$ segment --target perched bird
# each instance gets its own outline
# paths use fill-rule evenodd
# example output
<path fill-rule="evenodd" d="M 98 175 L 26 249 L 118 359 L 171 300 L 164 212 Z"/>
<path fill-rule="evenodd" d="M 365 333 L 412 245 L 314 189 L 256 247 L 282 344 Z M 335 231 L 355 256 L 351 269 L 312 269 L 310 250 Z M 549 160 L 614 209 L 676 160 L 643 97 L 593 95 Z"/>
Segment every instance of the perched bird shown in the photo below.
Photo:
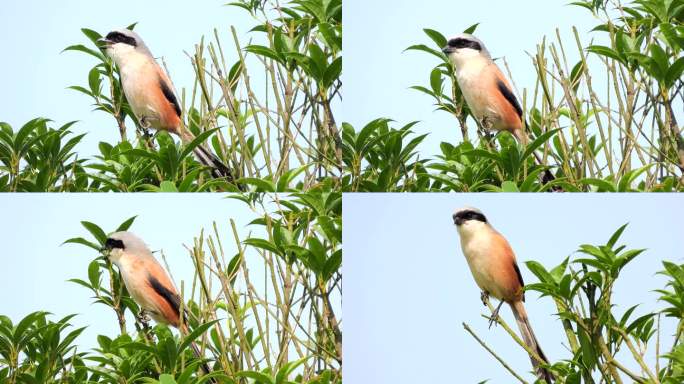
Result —
<path fill-rule="evenodd" d="M 501 301 L 492 315 L 490 326 L 496 320 L 501 305 L 505 302 L 510 305 L 525 344 L 541 358 L 544 362 L 548 362 L 531 327 L 524 305 L 524 284 L 520 270 L 517 265 L 515 255 L 507 240 L 491 226 L 482 212 L 474 208 L 467 207 L 457 210 L 452 217 L 460 237 L 461 247 L 475 281 L 482 291 L 482 302 L 491 295 Z M 530 355 L 532 365 L 539 377 L 548 383 L 552 382 L 554 378 L 551 373 L 540 365 L 537 359 Z"/>
<path fill-rule="evenodd" d="M 122 279 L 130 295 L 145 314 L 149 314 L 158 323 L 167 324 L 180 329 L 185 334 L 189 333 L 186 323 L 181 324 L 180 310 L 181 298 L 167 273 L 154 256 L 142 239 L 130 232 L 117 232 L 112 234 L 107 238 L 103 251 L 107 251 L 107 256 L 112 263 L 118 267 Z M 196 344 L 192 343 L 193 350 L 197 357 L 202 360 L 202 356 Z M 206 375 L 210 370 L 206 363 L 201 366 Z M 184 317 L 187 320 L 187 310 Z"/>
<path fill-rule="evenodd" d="M 107 55 L 113 59 L 120 71 L 121 82 L 125 96 L 132 110 L 142 127 L 167 131 L 180 137 L 184 143 L 189 143 L 196 137 L 181 124 L 181 108 L 175 93 L 173 85 L 170 79 L 154 58 L 151 52 L 137 33 L 127 29 L 111 31 L 100 42 L 104 45 Z M 197 158 L 202 164 L 211 168 L 213 177 L 225 177 L 230 181 L 234 181 L 234 175 L 228 167 L 205 147 L 201 144 L 193 150 Z"/>
<path fill-rule="evenodd" d="M 454 65 L 456 79 L 465 100 L 473 116 L 486 130 L 503 131 L 510 131 L 524 146 L 529 142 L 528 137 L 524 130 L 522 115 L 522 109 L 513 92 L 509 82 L 492 59 L 489 52 L 480 40 L 469 34 L 461 34 L 448 40 L 447 45 L 441 49 Z M 546 169 L 543 178 L 544 183 L 554 180 L 554 176 Z M 538 153 L 534 152 L 535 157 L 539 164 L 543 164 L 541 157 Z"/>

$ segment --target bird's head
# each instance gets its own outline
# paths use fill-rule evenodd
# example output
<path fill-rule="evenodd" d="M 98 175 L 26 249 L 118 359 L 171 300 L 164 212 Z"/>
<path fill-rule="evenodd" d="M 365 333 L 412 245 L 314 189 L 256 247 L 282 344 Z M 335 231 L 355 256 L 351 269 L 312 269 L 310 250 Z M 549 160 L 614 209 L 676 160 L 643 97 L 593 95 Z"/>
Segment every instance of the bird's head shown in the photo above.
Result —
<path fill-rule="evenodd" d="M 485 225 L 489 225 L 485 216 L 479 209 L 471 207 L 465 207 L 460 209 L 459 209 L 452 215 L 453 221 L 460 235 L 464 235 L 469 234 L 481 228 Z"/>
<path fill-rule="evenodd" d="M 137 53 L 140 54 L 149 54 L 149 51 L 143 41 L 137 33 L 128 29 L 119 29 L 108 33 L 104 38 L 99 39 L 101 46 L 105 48 L 105 52 L 120 66 L 129 58 Z"/>
<path fill-rule="evenodd" d="M 466 63 L 469 60 L 483 57 L 489 59 L 490 55 L 482 42 L 477 38 L 469 34 L 464 33 L 453 37 L 447 41 L 447 45 L 442 48 L 442 51 L 456 67 L 460 67 Z"/>
<path fill-rule="evenodd" d="M 119 261 L 124 253 L 137 254 L 150 253 L 144 241 L 131 232 L 122 231 L 113 233 L 107 238 L 102 251 L 106 253 L 108 257 L 113 263 L 118 264 Z"/>

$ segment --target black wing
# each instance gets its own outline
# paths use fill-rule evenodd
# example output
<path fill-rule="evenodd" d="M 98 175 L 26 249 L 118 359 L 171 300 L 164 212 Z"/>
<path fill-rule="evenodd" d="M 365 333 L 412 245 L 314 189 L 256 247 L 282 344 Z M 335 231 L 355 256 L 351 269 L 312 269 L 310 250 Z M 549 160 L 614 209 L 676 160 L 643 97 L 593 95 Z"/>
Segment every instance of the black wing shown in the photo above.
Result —
<path fill-rule="evenodd" d="M 168 84 L 163 80 L 161 76 L 159 78 L 159 83 L 163 93 L 166 98 L 173 106 L 176 113 L 180 117 L 181 113 L 181 109 L 177 99 L 173 90 L 169 88 Z"/>
<path fill-rule="evenodd" d="M 524 288 L 524 282 L 519 268 L 517 264 L 517 263 L 514 262 L 513 264 L 515 271 L 517 275 L 518 280 L 522 288 L 523 286 Z M 523 294 L 523 302 L 524 300 L 524 292 Z"/>
<path fill-rule="evenodd" d="M 517 113 L 519 117 L 522 117 L 522 109 L 517 100 L 515 96 L 503 81 L 497 79 L 497 87 L 509 103 L 513 106 Z"/>
<path fill-rule="evenodd" d="M 150 284 L 157 294 L 163 297 L 171 307 L 177 315 L 180 315 L 179 311 L 180 309 L 180 297 L 176 294 L 168 289 L 159 282 L 154 276 L 148 275 L 148 280 Z"/>

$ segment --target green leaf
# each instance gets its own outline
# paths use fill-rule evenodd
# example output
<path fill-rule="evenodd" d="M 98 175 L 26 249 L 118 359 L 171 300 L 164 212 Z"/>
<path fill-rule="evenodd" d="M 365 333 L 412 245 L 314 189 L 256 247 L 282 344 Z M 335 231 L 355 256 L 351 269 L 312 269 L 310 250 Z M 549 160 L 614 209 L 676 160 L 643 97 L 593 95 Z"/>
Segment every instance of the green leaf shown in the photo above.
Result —
<path fill-rule="evenodd" d="M 535 261 L 526 261 L 525 263 L 527 267 L 541 282 L 546 283 L 553 283 L 555 282 L 551 274 L 539 263 Z"/>
<path fill-rule="evenodd" d="M 606 243 L 607 247 L 612 249 L 618 240 L 629 223 L 626 223 L 623 225 L 617 230 L 613 234 L 610 238 L 607 244 Z"/>
<path fill-rule="evenodd" d="M 417 44 L 419 45 L 414 45 L 410 46 L 403 51 L 406 51 L 415 50 L 429 53 L 439 58 L 444 61 L 446 58 L 442 52 L 431 48 L 427 46 L 422 44 Z"/>
<path fill-rule="evenodd" d="M 95 67 L 90 70 L 88 77 L 88 81 L 91 93 L 95 96 L 99 96 L 100 94 L 101 88 L 101 84 L 100 73 L 97 67 Z"/>
<path fill-rule="evenodd" d="M 594 178 L 585 178 L 580 180 L 581 183 L 587 185 L 592 185 L 596 187 L 598 192 L 617 192 L 616 186 L 612 183 L 608 181 L 600 179 Z"/>
<path fill-rule="evenodd" d="M 235 181 L 239 184 L 250 184 L 256 186 L 258 192 L 275 192 L 275 186 L 272 181 L 257 178 L 245 177 Z"/>
<path fill-rule="evenodd" d="M 106 242 L 107 236 L 103 230 L 100 227 L 93 223 L 86 221 L 81 221 L 81 223 L 97 240 L 100 244 L 104 244 Z"/>
<path fill-rule="evenodd" d="M 256 45 L 251 45 L 244 48 L 247 52 L 253 53 L 257 55 L 272 59 L 282 64 L 284 64 L 283 60 L 274 50 L 264 46 Z"/>
<path fill-rule="evenodd" d="M 435 68 L 431 71 L 430 78 L 430 82 L 432 90 L 433 91 L 435 95 L 441 95 L 442 93 L 442 87 L 443 83 L 442 74 L 441 70 L 439 68 Z"/>
<path fill-rule="evenodd" d="M 501 190 L 504 192 L 520 192 L 520 191 L 517 186 L 513 181 L 510 181 L 506 180 L 508 181 L 504 181 L 501 186 Z"/>
<path fill-rule="evenodd" d="M 62 52 L 69 51 L 78 51 L 86 53 L 95 57 L 99 59 L 104 62 L 106 59 L 104 55 L 100 52 L 86 47 L 83 45 L 79 44 L 77 45 L 73 45 L 69 46 L 62 51 Z"/>
<path fill-rule="evenodd" d="M 127 231 L 131 226 L 137 217 L 137 215 L 128 219 L 121 224 L 119 226 L 116 230 L 116 232 L 125 231 Z"/>
<path fill-rule="evenodd" d="M 272 377 L 269 376 L 263 373 L 254 371 L 240 371 L 234 374 L 238 376 L 250 378 L 260 383 L 269 384 L 275 384 L 275 382 Z"/>
<path fill-rule="evenodd" d="M 532 155 L 535 150 L 541 146 L 546 142 L 553 136 L 558 132 L 559 132 L 561 128 L 556 128 L 558 129 L 553 129 L 543 133 L 526 146 L 524 153 L 523 151 L 522 160 L 523 160 Z"/>
<path fill-rule="evenodd" d="M 475 31 L 479 24 L 480 23 L 476 23 L 472 25 L 464 30 L 463 33 L 471 34 Z"/>
<path fill-rule="evenodd" d="M 213 320 L 202 324 L 198 326 L 193 330 L 188 335 L 184 337 L 179 347 L 179 350 L 182 351 L 188 347 L 191 343 L 202 335 L 212 326 L 217 323 L 221 319 L 216 319 L 218 320 Z"/>
<path fill-rule="evenodd" d="M 88 270 L 88 278 L 89 276 L 90 285 L 94 288 L 98 288 L 100 285 L 100 279 L 101 275 L 100 270 L 100 266 L 97 260 L 93 260 L 89 265 Z"/>
<path fill-rule="evenodd" d="M 79 237 L 75 238 L 72 238 L 65 241 L 61 244 L 69 244 L 67 243 L 79 244 L 87 246 L 97 251 L 101 250 L 101 246 L 97 244 L 91 242 L 83 238 Z"/>
<path fill-rule="evenodd" d="M 159 377 L 159 383 L 162 384 L 177 384 L 177 383 L 172 375 L 168 374 L 161 374 Z"/>
<path fill-rule="evenodd" d="M 342 57 L 338 57 L 329 65 L 325 71 L 323 78 L 323 83 L 326 88 L 331 86 L 335 81 L 339 79 L 342 71 Z"/>
<path fill-rule="evenodd" d="M 582 353 L 581 357 L 584 364 L 590 369 L 592 369 L 596 363 L 596 358 L 595 353 L 593 347 L 593 343 L 590 338 L 587 334 L 582 327 L 578 327 L 577 333 L 581 348 Z"/>
<path fill-rule="evenodd" d="M 278 249 L 276 245 L 264 239 L 254 238 L 249 238 L 245 240 L 244 239 L 244 243 L 248 245 L 266 250 L 272 252 L 276 254 L 282 254 L 282 252 Z"/>
<path fill-rule="evenodd" d="M 677 80 L 681 78 L 684 71 L 684 57 L 680 57 L 670 66 L 667 72 L 665 79 L 665 83 L 668 88 L 672 87 Z"/>
<path fill-rule="evenodd" d="M 587 48 L 588 51 L 593 53 L 613 59 L 624 64 L 624 59 L 615 51 L 609 47 L 596 45 L 592 45 Z"/>
<path fill-rule="evenodd" d="M 426 28 L 422 30 L 432 39 L 432 40 L 436 45 L 438 47 L 441 49 L 447 45 L 447 40 L 440 32 L 430 29 Z"/>
<path fill-rule="evenodd" d="M 275 384 L 284 384 L 288 383 L 287 379 L 289 374 L 306 361 L 309 357 L 306 357 L 295 361 L 291 361 L 284 364 L 278 371 L 276 375 L 276 379 Z"/>
<path fill-rule="evenodd" d="M 165 180 L 160 183 L 159 190 L 162 192 L 178 192 L 178 190 L 173 182 L 168 180 Z"/>

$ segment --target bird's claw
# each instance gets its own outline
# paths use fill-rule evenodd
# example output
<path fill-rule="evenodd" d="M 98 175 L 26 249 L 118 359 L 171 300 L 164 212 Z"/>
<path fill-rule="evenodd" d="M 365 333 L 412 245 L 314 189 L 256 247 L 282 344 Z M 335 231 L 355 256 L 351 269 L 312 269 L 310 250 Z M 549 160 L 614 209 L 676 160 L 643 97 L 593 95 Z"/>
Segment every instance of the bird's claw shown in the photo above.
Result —
<path fill-rule="evenodd" d="M 489 329 L 491 329 L 492 325 L 496 323 L 498 323 L 499 317 L 499 312 L 501 307 L 504 302 L 503 300 L 500 300 L 499 304 L 497 306 L 490 317 L 489 322 Z"/>
<path fill-rule="evenodd" d="M 143 137 L 146 139 L 150 139 L 154 136 L 147 128 L 143 127 L 142 129 Z"/>
<path fill-rule="evenodd" d="M 146 310 L 142 309 L 141 309 L 138 315 L 138 320 L 145 325 L 147 325 L 151 319 L 149 315 Z"/>
<path fill-rule="evenodd" d="M 492 325 L 493 325 L 498 323 L 498 310 L 497 310 L 490 316 L 489 321 L 489 325 L 488 329 L 491 329 Z"/>

